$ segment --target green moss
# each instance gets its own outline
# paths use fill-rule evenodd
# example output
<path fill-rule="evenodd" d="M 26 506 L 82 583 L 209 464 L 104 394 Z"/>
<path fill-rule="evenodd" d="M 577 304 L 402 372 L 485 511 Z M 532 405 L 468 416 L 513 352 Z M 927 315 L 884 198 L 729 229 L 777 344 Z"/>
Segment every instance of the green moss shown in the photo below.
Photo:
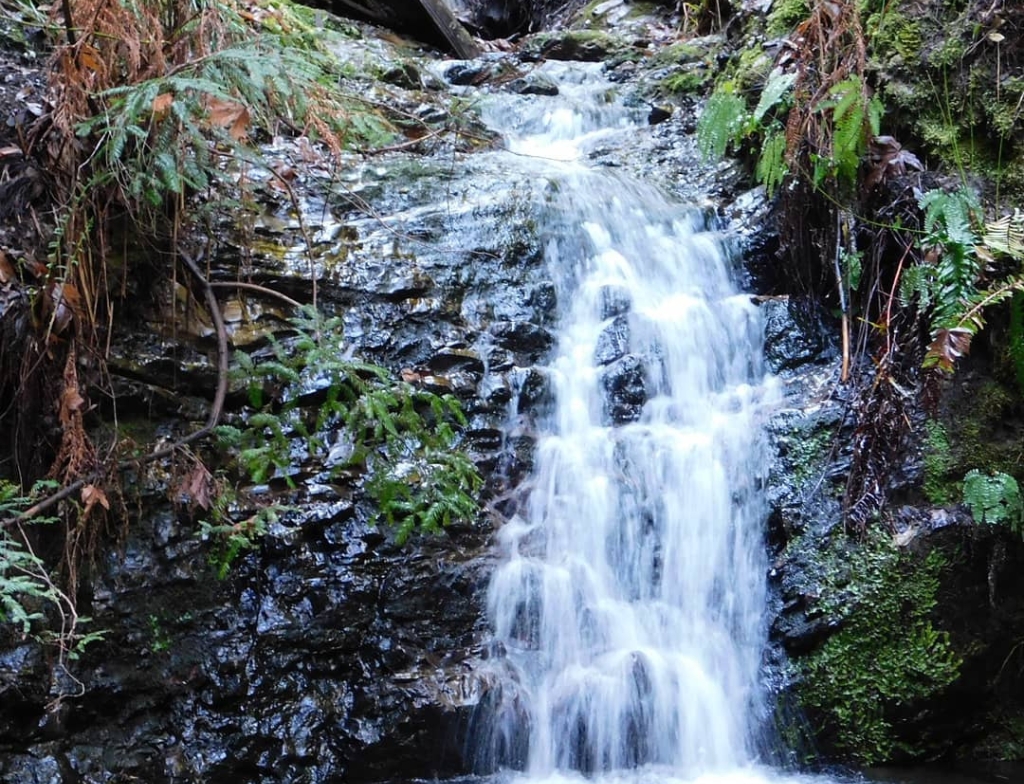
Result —
<path fill-rule="evenodd" d="M 950 479 L 950 472 L 954 468 L 949 439 L 945 429 L 941 423 L 930 419 L 925 426 L 925 432 L 923 462 L 924 466 L 923 492 L 928 501 L 936 505 L 949 505 L 956 496 L 956 483 Z"/>
<path fill-rule="evenodd" d="M 767 79 L 773 64 L 773 59 L 759 45 L 743 51 L 740 55 L 735 74 L 734 79 L 740 90 L 745 91 L 761 87 Z"/>
<path fill-rule="evenodd" d="M 895 12 L 891 8 L 869 16 L 865 25 L 865 31 L 874 59 L 889 66 L 904 63 L 916 63 L 921 59 L 923 44 L 922 33 L 919 23 L 907 15 Z"/>
<path fill-rule="evenodd" d="M 776 0 L 767 18 L 766 32 L 772 37 L 778 37 L 786 35 L 798 24 L 809 16 L 810 10 L 807 0 Z"/>
<path fill-rule="evenodd" d="M 703 68 L 696 68 L 678 71 L 661 80 L 657 89 L 661 94 L 678 95 L 685 95 L 702 91 L 708 84 L 710 80 L 710 74 Z"/>
<path fill-rule="evenodd" d="M 963 39 L 954 36 L 945 39 L 928 54 L 928 64 L 937 69 L 952 67 L 960 62 L 966 53 L 966 44 Z"/>
<path fill-rule="evenodd" d="M 789 470 L 795 481 L 798 485 L 817 477 L 832 442 L 833 434 L 831 429 L 818 429 L 806 435 L 799 435 L 787 440 L 785 456 Z"/>
<path fill-rule="evenodd" d="M 1010 443 L 999 437 L 1008 410 L 1016 401 L 1015 395 L 1000 383 L 989 380 L 972 390 L 969 405 L 965 405 L 956 418 L 956 428 L 953 432 L 953 444 L 959 468 L 964 472 L 975 468 L 988 472 L 1004 472 L 1016 477 L 1022 472 L 1019 462 L 1019 445 L 1014 438 Z"/>
<path fill-rule="evenodd" d="M 679 42 L 662 48 L 651 58 L 650 63 L 652 67 L 661 67 L 689 63 L 701 60 L 705 54 L 702 49 L 688 42 Z"/>
<path fill-rule="evenodd" d="M 841 630 L 796 665 L 800 678 L 799 696 L 820 741 L 841 756 L 865 765 L 891 759 L 896 750 L 915 751 L 894 726 L 894 713 L 941 690 L 957 678 L 961 662 L 951 648 L 947 633 L 936 630 L 928 617 L 935 604 L 943 558 L 934 553 L 923 561 L 902 556 L 888 538 L 880 535 L 860 546 L 844 541 L 830 551 L 820 599 L 821 609 L 842 625 Z"/>

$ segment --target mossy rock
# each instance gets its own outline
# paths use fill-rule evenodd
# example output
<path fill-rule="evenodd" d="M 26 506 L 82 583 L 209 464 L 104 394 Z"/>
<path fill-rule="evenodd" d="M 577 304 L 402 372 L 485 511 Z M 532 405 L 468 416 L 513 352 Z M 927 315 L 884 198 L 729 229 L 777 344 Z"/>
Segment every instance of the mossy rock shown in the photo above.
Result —
<path fill-rule="evenodd" d="M 820 592 L 808 614 L 824 615 L 837 631 L 807 655 L 794 659 L 796 698 L 804 708 L 820 749 L 835 757 L 860 764 L 875 764 L 904 756 L 919 757 L 929 750 L 915 746 L 913 732 L 899 727 L 902 718 L 957 679 L 961 661 L 952 648 L 947 634 L 933 627 L 931 616 L 939 586 L 938 575 L 945 560 L 935 552 L 923 559 L 900 551 L 886 535 L 878 534 L 864 543 L 854 542 L 838 534 L 820 552 Z"/>
<path fill-rule="evenodd" d="M 631 57 L 639 58 L 639 54 L 630 46 L 621 39 L 606 32 L 597 30 L 571 30 L 558 33 L 542 33 L 527 40 L 521 47 L 521 54 L 528 59 L 545 59 L 583 61 L 589 62 L 610 61 L 620 62 Z"/>
<path fill-rule="evenodd" d="M 768 15 L 766 25 L 766 32 L 771 37 L 779 37 L 787 35 L 798 24 L 809 16 L 810 10 L 809 0 L 775 0 Z"/>

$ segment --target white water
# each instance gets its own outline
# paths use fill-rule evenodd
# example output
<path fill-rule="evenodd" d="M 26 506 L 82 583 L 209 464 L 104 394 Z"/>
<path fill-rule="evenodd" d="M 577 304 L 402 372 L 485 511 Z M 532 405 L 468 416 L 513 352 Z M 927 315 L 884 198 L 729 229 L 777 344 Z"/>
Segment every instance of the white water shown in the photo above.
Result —
<path fill-rule="evenodd" d="M 558 76 L 563 92 L 557 99 L 534 96 L 490 108 L 487 120 L 507 134 L 512 159 L 550 161 L 537 170 L 553 194 L 543 220 L 547 264 L 558 291 L 559 326 L 549 368 L 554 397 L 551 416 L 542 425 L 526 512 L 505 524 L 499 535 L 503 556 L 490 585 L 489 608 L 494 634 L 507 654 L 504 687 L 486 723 L 493 763 L 524 768 L 530 783 L 559 784 L 596 772 L 607 782 L 754 784 L 778 777 L 757 765 L 753 739 L 763 712 L 759 688 L 766 568 L 762 537 L 763 508 L 757 487 L 763 466 L 759 420 L 775 389 L 762 364 L 762 330 L 756 307 L 734 287 L 725 250 L 699 213 L 616 171 L 588 169 L 584 151 L 611 135 L 629 133 L 630 113 L 608 98 L 609 87 L 591 70 L 576 63 Z M 600 364 L 619 353 L 606 333 L 626 323 L 628 361 L 641 367 L 646 400 L 633 421 L 612 423 L 603 378 L 614 366 Z"/>

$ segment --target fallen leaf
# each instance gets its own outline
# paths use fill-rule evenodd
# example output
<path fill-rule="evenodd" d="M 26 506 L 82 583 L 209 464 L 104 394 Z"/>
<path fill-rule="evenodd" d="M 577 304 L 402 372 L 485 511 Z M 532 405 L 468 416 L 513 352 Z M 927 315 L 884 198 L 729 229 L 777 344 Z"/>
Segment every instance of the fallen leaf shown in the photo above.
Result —
<path fill-rule="evenodd" d="M 173 102 L 173 93 L 162 93 L 153 100 L 152 111 L 155 118 L 160 119 L 168 113 Z"/>
<path fill-rule="evenodd" d="M 78 62 L 80 66 L 96 72 L 101 70 L 101 63 L 98 50 L 93 46 L 86 44 L 80 50 L 78 54 Z"/>
<path fill-rule="evenodd" d="M 110 505 L 106 495 L 102 489 L 92 484 L 88 484 L 83 487 L 81 493 L 82 500 L 85 505 L 85 510 L 84 514 L 88 514 L 91 509 L 97 504 L 109 511 Z"/>
<path fill-rule="evenodd" d="M 20 157 L 24 154 L 21 148 L 13 145 L 10 146 L 0 147 L 0 158 L 9 157 Z"/>
<path fill-rule="evenodd" d="M 213 488 L 211 472 L 201 463 L 196 463 L 193 469 L 183 482 L 182 485 L 185 492 L 191 499 L 191 503 L 205 510 L 209 509 L 212 505 L 211 492 Z"/>
<path fill-rule="evenodd" d="M 208 98 L 206 102 L 207 119 L 210 124 L 219 127 L 226 128 L 230 137 L 236 141 L 241 140 L 246 135 L 246 131 L 250 118 L 249 109 L 244 105 L 234 101 L 228 101 L 216 98 Z"/>

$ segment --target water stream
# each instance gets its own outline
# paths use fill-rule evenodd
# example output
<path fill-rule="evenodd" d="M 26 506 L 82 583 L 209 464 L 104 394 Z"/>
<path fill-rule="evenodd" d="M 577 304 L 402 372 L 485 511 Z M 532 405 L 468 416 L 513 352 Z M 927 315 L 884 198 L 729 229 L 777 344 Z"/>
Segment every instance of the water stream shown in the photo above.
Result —
<path fill-rule="evenodd" d="M 774 776 L 756 764 L 755 738 L 764 721 L 759 672 L 764 640 L 765 564 L 759 484 L 764 464 L 759 421 L 776 393 L 762 362 L 762 332 L 757 307 L 733 285 L 733 262 L 704 214 L 615 169 L 596 169 L 586 164 L 588 149 L 628 136 L 638 119 L 616 101 L 596 70 L 576 64 L 558 67 L 559 97 L 503 99 L 487 108 L 486 120 L 507 135 L 509 166 L 534 167 L 548 197 L 540 227 L 559 304 L 557 342 L 547 369 L 554 398 L 539 435 L 528 503 L 499 533 L 502 558 L 490 585 L 489 610 L 497 646 L 504 651 L 508 682 L 476 739 L 496 767 L 524 768 L 529 781 L 553 781 L 583 773 L 611 781 L 761 782 Z"/>

